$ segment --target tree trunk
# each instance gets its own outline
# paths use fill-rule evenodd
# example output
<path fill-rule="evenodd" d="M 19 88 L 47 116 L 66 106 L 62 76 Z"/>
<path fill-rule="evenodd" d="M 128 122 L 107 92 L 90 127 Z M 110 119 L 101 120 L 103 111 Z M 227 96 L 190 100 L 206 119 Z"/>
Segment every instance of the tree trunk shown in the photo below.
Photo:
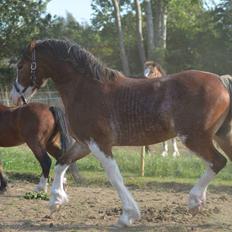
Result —
<path fill-rule="evenodd" d="M 144 44 L 143 44 L 144 42 L 142 30 L 142 19 L 141 8 L 139 0 L 134 0 L 136 11 L 136 21 L 137 37 L 137 44 L 139 52 L 139 56 L 142 68 L 144 69 L 144 63 L 146 59 L 145 55 Z"/>
<path fill-rule="evenodd" d="M 124 37 L 121 23 L 120 10 L 119 4 L 119 0 L 112 0 L 113 6 L 114 4 L 115 19 L 118 32 L 119 36 L 120 54 L 122 65 L 123 71 L 126 75 L 130 75 L 129 65 L 128 64 L 128 60 L 126 54 L 124 42 Z"/>
<path fill-rule="evenodd" d="M 156 47 L 165 49 L 166 47 L 166 43 L 167 25 L 167 4 L 163 1 L 165 0 L 156 0 L 156 5 L 155 10 L 156 8 L 155 17 L 155 45 Z"/>
<path fill-rule="evenodd" d="M 151 1 L 149 0 L 145 0 L 146 5 L 145 9 L 146 13 L 147 29 L 147 46 L 148 44 L 147 50 L 147 54 L 149 59 L 152 59 L 154 50 L 155 49 L 154 38 L 154 32 L 153 17 L 152 12 Z"/>

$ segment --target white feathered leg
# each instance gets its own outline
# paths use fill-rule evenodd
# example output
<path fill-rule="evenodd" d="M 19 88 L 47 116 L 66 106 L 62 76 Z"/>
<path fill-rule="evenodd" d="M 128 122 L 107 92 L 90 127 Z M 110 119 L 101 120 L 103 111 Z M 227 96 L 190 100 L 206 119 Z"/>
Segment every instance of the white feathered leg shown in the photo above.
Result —
<path fill-rule="evenodd" d="M 89 144 L 89 147 L 91 151 L 94 155 L 101 163 L 103 167 L 107 174 L 108 178 L 111 183 L 116 189 L 122 202 L 123 206 L 123 212 L 119 219 L 118 224 L 120 226 L 127 226 L 131 224 L 137 219 L 140 217 L 140 212 L 136 202 L 135 201 L 130 193 L 125 186 L 123 182 L 123 179 L 120 173 L 118 166 L 116 162 L 112 157 L 108 157 L 100 150 L 98 146 L 95 142 L 91 141 Z"/>

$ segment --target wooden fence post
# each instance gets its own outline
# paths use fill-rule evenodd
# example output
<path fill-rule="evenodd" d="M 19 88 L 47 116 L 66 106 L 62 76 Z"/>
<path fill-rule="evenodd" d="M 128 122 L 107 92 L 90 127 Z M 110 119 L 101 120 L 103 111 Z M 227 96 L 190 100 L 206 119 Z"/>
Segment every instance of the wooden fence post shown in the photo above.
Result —
<path fill-rule="evenodd" d="M 145 146 L 142 146 L 141 149 L 141 155 L 140 153 L 141 159 L 141 164 L 140 169 L 141 175 L 143 178 L 144 174 L 144 168 L 145 164 L 144 160 L 145 156 Z"/>

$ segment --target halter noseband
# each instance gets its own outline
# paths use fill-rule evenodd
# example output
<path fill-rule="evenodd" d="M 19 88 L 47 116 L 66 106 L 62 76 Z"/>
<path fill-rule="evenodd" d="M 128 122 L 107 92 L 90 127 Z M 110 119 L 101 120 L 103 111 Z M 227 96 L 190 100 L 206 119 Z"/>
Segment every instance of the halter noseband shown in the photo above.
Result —
<path fill-rule="evenodd" d="M 36 82 L 36 72 L 37 66 L 36 61 L 35 48 L 33 48 L 32 51 L 32 60 L 30 69 L 31 67 L 31 82 L 29 86 L 25 87 L 24 86 L 23 90 L 20 90 L 18 82 L 18 67 L 17 70 L 17 76 L 16 80 L 13 85 L 14 85 L 15 90 L 16 90 L 23 102 L 23 104 L 27 104 L 26 97 L 25 99 L 24 94 L 28 88 L 30 86 L 35 88 L 39 88 L 38 84 Z"/>

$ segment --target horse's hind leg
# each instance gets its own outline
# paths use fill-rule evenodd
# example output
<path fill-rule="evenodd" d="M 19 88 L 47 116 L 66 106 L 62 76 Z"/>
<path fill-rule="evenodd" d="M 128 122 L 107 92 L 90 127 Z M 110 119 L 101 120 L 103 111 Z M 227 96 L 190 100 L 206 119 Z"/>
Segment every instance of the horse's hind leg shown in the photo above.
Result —
<path fill-rule="evenodd" d="M 163 147 L 163 153 L 162 151 L 161 156 L 166 157 L 168 154 L 168 141 L 165 141 L 162 143 Z"/>
<path fill-rule="evenodd" d="M 29 144 L 28 145 L 34 154 L 36 158 L 39 162 L 42 169 L 42 174 L 40 178 L 40 180 L 36 187 L 35 186 L 35 191 L 37 192 L 42 191 L 47 192 L 48 182 L 49 175 L 51 164 L 51 160 L 46 151 L 43 147 L 39 145 L 35 145 L 35 143 L 33 143 L 31 144 L 33 145 Z"/>
<path fill-rule="evenodd" d="M 173 150 L 173 157 L 180 156 L 179 150 L 177 146 L 177 143 L 176 138 L 172 138 L 174 139 L 170 139 L 172 140 Z"/>
<path fill-rule="evenodd" d="M 199 211 L 205 202 L 206 200 L 206 192 L 210 181 L 213 180 L 216 175 L 219 171 L 225 167 L 227 161 L 226 159 L 214 146 L 211 138 L 207 136 L 198 136 L 194 137 L 188 137 L 183 140 L 184 144 L 193 151 L 195 152 L 202 158 L 206 161 L 207 167 L 205 173 L 201 176 L 199 180 L 193 188 L 191 189 L 189 199 L 189 208 L 192 213 L 195 214 Z"/>
<path fill-rule="evenodd" d="M 0 160 L 0 192 L 4 192 L 6 190 L 7 186 L 7 180 L 4 176 L 3 170 L 3 166 Z"/>
<path fill-rule="evenodd" d="M 70 172 L 72 176 L 73 177 L 75 182 L 78 183 L 79 183 L 82 178 L 80 174 L 79 175 L 79 170 L 77 165 L 76 162 L 72 162 L 74 163 L 71 163 L 68 169 L 68 172 Z"/>
<path fill-rule="evenodd" d="M 89 151 L 85 152 L 83 152 L 85 151 L 80 149 L 80 144 L 76 142 L 74 142 L 71 147 L 67 150 L 68 155 L 65 155 L 65 159 L 67 156 L 67 158 L 64 163 L 69 163 L 70 165 L 68 169 L 68 170 L 74 179 L 74 180 L 77 184 L 82 178 L 80 174 L 79 175 L 79 170 L 76 162 L 75 161 L 83 157 L 87 154 L 89 153 Z M 54 141 L 51 142 L 47 144 L 47 149 L 49 153 L 50 154 L 57 160 L 64 159 L 64 156 L 62 156 L 62 151 L 59 145 Z"/>
<path fill-rule="evenodd" d="M 218 131 L 214 137 L 215 140 L 219 146 L 224 152 L 231 161 L 232 161 L 232 120 L 228 119 L 223 123 L 223 124 L 221 128 Z"/>

